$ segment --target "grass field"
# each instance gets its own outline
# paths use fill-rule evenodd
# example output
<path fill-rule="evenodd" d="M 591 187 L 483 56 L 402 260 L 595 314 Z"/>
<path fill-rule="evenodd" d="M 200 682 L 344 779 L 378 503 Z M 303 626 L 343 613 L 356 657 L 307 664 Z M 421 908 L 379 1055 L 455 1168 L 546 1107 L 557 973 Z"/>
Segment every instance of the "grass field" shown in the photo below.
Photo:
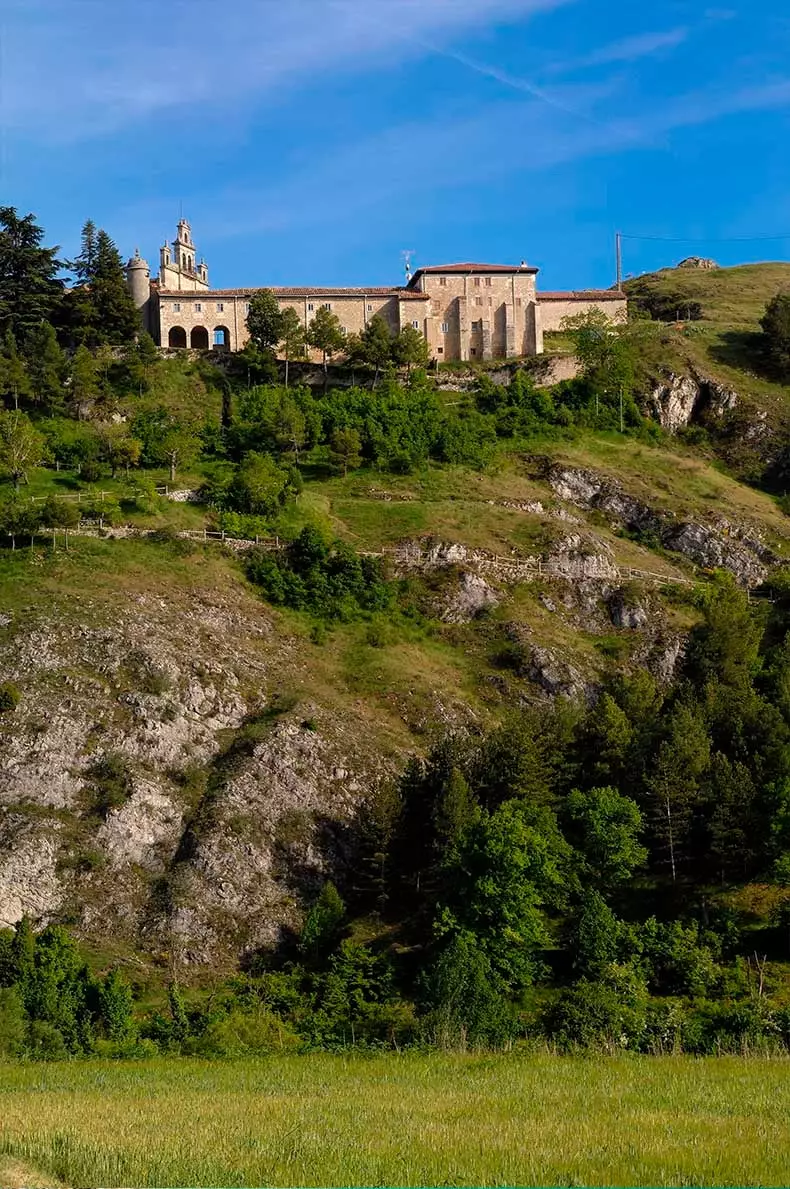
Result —
<path fill-rule="evenodd" d="M 316 1055 L 216 1063 L 182 1059 L 129 1064 L 99 1063 L 7 1066 L 0 1077 L 0 1167 L 40 1170 L 38 1183 L 76 1186 L 609 1185 L 787 1185 L 790 1144 L 790 1065 L 787 1061 L 750 1058 L 559 1058 L 546 1055 L 464 1056 L 410 1055 L 373 1057 Z"/>

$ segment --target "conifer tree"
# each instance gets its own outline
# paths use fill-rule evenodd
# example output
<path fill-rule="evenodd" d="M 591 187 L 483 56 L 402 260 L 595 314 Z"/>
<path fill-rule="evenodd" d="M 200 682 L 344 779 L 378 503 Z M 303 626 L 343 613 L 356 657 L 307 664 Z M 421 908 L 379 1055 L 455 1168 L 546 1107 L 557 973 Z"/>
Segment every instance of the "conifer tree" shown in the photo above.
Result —
<path fill-rule="evenodd" d="M 24 360 L 19 353 L 14 335 L 9 328 L 6 334 L 0 354 L 0 395 L 10 399 L 15 409 L 19 408 L 20 397 L 28 396 L 30 392 L 30 380 Z"/>
<path fill-rule="evenodd" d="M 69 267 L 79 282 L 83 284 L 91 284 L 95 278 L 97 265 L 97 229 L 92 220 L 88 219 L 83 226 L 81 234 L 81 251 L 74 260 L 69 262 Z"/>
<path fill-rule="evenodd" d="M 126 283 L 121 257 L 113 241 L 104 230 L 99 230 L 96 237 L 95 271 L 89 287 L 96 316 L 96 333 L 100 340 L 111 345 L 122 345 L 133 341 L 142 329 L 139 314 Z"/>
<path fill-rule="evenodd" d="M 71 401 L 73 410 L 80 417 L 82 407 L 95 399 L 99 391 L 99 379 L 97 369 L 91 352 L 84 346 L 80 346 L 74 354 L 71 365 L 70 383 L 71 387 Z"/>
<path fill-rule="evenodd" d="M 285 361 L 285 387 L 289 386 L 289 366 L 291 359 L 304 358 L 305 342 L 305 329 L 296 310 L 291 307 L 287 307 L 282 311 L 280 339 Z"/>
<path fill-rule="evenodd" d="M 20 346 L 34 327 L 51 317 L 62 296 L 62 287 L 55 279 L 59 266 L 56 256 L 58 248 L 45 248 L 41 246 L 45 231 L 37 225 L 33 213 L 20 217 L 13 206 L 0 207 L 0 334 L 4 335 L 9 329 Z"/>
<path fill-rule="evenodd" d="M 63 382 L 66 368 L 65 356 L 58 344 L 54 329 L 49 323 L 43 322 L 31 331 L 25 343 L 25 353 L 33 401 L 47 411 L 48 415 L 52 416 L 62 409 L 64 402 Z"/>

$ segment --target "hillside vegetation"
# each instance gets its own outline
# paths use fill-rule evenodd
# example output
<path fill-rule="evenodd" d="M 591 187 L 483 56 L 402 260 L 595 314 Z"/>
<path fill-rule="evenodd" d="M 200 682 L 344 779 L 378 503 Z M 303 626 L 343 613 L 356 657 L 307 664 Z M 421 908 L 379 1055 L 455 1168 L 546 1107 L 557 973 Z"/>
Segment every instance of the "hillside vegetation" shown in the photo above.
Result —
<path fill-rule="evenodd" d="M 378 325 L 351 344 L 323 317 L 340 361 L 288 385 L 276 350 L 294 335 L 262 294 L 257 336 L 243 353 L 162 358 L 131 317 L 115 248 L 104 234 L 97 256 L 88 229 L 74 285 L 61 287 L 40 230 L 1 211 L 0 256 L 28 237 L 20 267 L 31 283 L 0 297 L 4 348 L 0 362 L 0 738 L 0 1051 L 29 1057 L 253 1054 L 286 1048 L 426 1045 L 499 1047 L 544 1036 L 561 1048 L 594 1046 L 652 1052 L 784 1051 L 790 1042 L 790 810 L 789 526 L 777 479 L 786 447 L 780 416 L 766 437 L 740 382 L 736 402 L 696 385 L 680 435 L 657 423 L 655 384 L 670 386 L 666 373 L 739 330 L 703 320 L 681 329 L 641 320 L 615 331 L 593 315 L 569 327 L 580 374 L 546 389 L 528 364 L 447 379 L 422 367 L 414 344 Z M 756 328 L 749 357 L 768 368 Z"/>

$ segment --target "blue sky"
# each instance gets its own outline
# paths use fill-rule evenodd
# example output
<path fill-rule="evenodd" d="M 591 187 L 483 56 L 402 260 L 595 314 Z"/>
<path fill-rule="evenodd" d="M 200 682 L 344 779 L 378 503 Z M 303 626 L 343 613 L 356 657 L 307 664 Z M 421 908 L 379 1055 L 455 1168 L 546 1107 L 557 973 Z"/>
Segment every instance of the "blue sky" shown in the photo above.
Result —
<path fill-rule="evenodd" d="M 790 242 L 715 243 L 716 239 L 790 233 L 790 10 L 786 0 L 700 0 L 324 0 L 19 0 L 0 3 L 0 200 L 37 213 L 52 241 L 73 253 L 82 221 L 89 216 L 110 232 L 125 255 L 137 245 L 154 266 L 162 240 L 173 235 L 181 203 L 216 287 L 251 284 L 387 284 L 400 280 L 402 249 L 414 249 L 416 266 L 462 260 L 537 263 L 543 289 L 612 284 L 614 230 L 695 240 L 681 244 L 626 241 L 625 271 L 640 272 L 697 251 L 729 264 L 748 259 L 790 259 Z"/>

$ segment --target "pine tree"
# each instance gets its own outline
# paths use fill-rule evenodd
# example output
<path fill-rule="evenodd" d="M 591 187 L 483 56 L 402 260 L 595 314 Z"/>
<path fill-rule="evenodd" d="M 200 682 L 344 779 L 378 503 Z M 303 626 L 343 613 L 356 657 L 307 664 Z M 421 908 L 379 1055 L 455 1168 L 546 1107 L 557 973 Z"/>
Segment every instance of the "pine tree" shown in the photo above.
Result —
<path fill-rule="evenodd" d="M 11 399 L 15 409 L 19 408 L 19 398 L 30 395 L 30 380 L 24 360 L 19 353 L 14 335 L 9 328 L 6 334 L 0 354 L 0 394 Z"/>
<path fill-rule="evenodd" d="M 412 366 L 423 367 L 428 363 L 430 355 L 428 344 L 424 336 L 418 329 L 411 325 L 407 325 L 402 329 L 392 345 L 393 357 L 398 364 L 407 366 L 407 375 L 411 374 Z"/>
<path fill-rule="evenodd" d="M 91 352 L 84 346 L 80 346 L 74 354 L 71 364 L 71 397 L 72 409 L 80 417 L 82 408 L 97 397 L 99 390 L 99 379 L 97 369 Z"/>
<path fill-rule="evenodd" d="M 51 317 L 62 296 L 62 287 L 55 279 L 59 264 L 56 258 L 58 248 L 44 248 L 40 245 L 45 232 L 36 223 L 33 213 L 20 218 L 13 206 L 0 207 L 0 335 L 11 331 L 18 345 L 22 344 L 34 327 Z"/>
<path fill-rule="evenodd" d="M 79 254 L 74 260 L 69 262 L 69 267 L 79 282 L 83 284 L 91 284 L 95 278 L 97 265 L 97 229 L 92 220 L 88 219 L 83 226 L 81 234 L 81 249 Z"/>
<path fill-rule="evenodd" d="M 377 386 L 378 381 L 381 370 L 392 362 L 394 342 L 386 321 L 380 315 L 376 315 L 370 319 L 358 341 L 358 354 L 362 361 L 374 369 L 374 377 L 373 388 Z"/>
<path fill-rule="evenodd" d="M 63 410 L 64 394 L 63 383 L 66 367 L 65 357 L 57 342 L 55 331 L 49 323 L 43 322 L 31 331 L 25 343 L 25 353 L 33 400 L 45 409 L 50 417 Z"/>
<path fill-rule="evenodd" d="M 96 315 L 96 333 L 100 341 L 114 346 L 133 342 L 142 329 L 140 317 L 126 283 L 121 257 L 113 241 L 104 230 L 99 230 L 96 237 L 96 254 L 94 275 L 90 283 L 91 301 Z"/>

